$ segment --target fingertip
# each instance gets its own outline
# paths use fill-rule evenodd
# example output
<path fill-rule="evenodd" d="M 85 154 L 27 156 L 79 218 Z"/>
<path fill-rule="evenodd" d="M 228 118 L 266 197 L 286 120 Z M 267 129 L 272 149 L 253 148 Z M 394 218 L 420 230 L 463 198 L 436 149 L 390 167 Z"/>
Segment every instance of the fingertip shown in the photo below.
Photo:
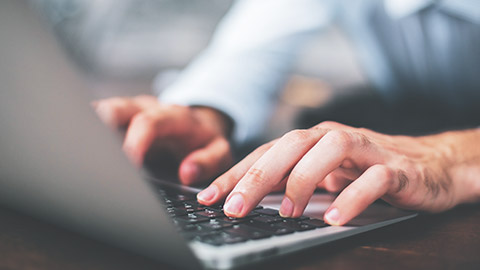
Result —
<path fill-rule="evenodd" d="M 219 190 L 217 186 L 213 184 L 211 185 L 197 194 L 197 199 L 201 204 L 210 205 L 214 203 L 215 203 L 218 193 L 219 195 Z"/>
<path fill-rule="evenodd" d="M 194 183 L 198 181 L 201 174 L 201 169 L 199 165 L 191 161 L 186 161 L 182 162 L 179 168 L 179 177 L 182 184 L 189 185 Z"/>
<path fill-rule="evenodd" d="M 96 103 L 91 103 L 100 119 L 105 123 L 113 127 L 117 123 L 114 123 L 114 115 L 109 105 L 104 102 L 94 102 Z"/>
<path fill-rule="evenodd" d="M 245 207 L 245 200 L 242 194 L 237 192 L 230 195 L 226 202 L 224 206 L 224 212 L 227 216 L 231 217 L 235 217 L 237 218 L 242 217 L 242 212 L 244 211 Z"/>
<path fill-rule="evenodd" d="M 279 215 L 285 218 L 289 218 L 292 217 L 294 209 L 294 205 L 290 199 L 286 196 L 285 196 L 281 204 L 280 210 L 279 211 Z"/>
<path fill-rule="evenodd" d="M 338 208 L 334 207 L 335 208 L 330 208 L 324 215 L 324 221 L 329 224 L 333 226 L 338 226 L 342 225 L 340 221 L 341 219 L 340 210 L 339 212 Z"/>

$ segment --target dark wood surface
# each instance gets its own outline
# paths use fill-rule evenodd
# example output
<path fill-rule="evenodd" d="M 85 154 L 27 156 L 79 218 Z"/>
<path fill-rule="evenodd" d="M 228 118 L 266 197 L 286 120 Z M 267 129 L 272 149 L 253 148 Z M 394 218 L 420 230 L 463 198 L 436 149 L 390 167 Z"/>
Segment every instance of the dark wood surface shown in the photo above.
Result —
<path fill-rule="evenodd" d="M 480 269 L 480 205 L 463 206 L 441 214 L 431 215 L 422 215 L 414 219 L 380 229 L 272 260 L 247 269 L 358 269 Z M 155 261 L 95 241 L 5 208 L 0 208 L 0 269 L 38 270 L 43 269 L 60 269 L 65 270 L 78 269 L 173 269 Z"/>

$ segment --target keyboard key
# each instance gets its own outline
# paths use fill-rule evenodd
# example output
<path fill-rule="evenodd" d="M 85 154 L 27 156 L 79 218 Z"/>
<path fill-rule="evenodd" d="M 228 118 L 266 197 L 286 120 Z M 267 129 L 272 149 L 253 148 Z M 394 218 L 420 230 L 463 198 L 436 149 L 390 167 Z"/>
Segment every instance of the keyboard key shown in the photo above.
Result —
<path fill-rule="evenodd" d="M 263 215 L 259 215 L 261 216 L 254 217 L 253 220 L 260 222 L 267 223 L 271 223 L 282 222 L 283 220 L 283 218 L 279 216 L 273 216 Z"/>
<path fill-rule="evenodd" d="M 163 197 L 168 200 L 169 200 L 173 203 L 191 202 L 197 201 L 196 200 L 195 196 L 191 195 L 192 196 L 184 195 L 171 195 L 169 194 Z"/>
<path fill-rule="evenodd" d="M 265 215 L 273 216 L 277 216 L 279 215 L 278 210 L 277 210 L 270 208 L 262 208 L 264 209 L 259 209 L 252 211 L 258 214 Z"/>
<path fill-rule="evenodd" d="M 189 203 L 183 203 L 179 205 L 174 205 L 176 206 L 172 207 L 178 210 L 184 210 L 188 212 L 196 212 L 205 210 L 205 208 L 203 206 L 191 204 Z"/>
<path fill-rule="evenodd" d="M 266 231 L 244 224 L 239 224 L 230 229 L 225 230 L 225 232 L 230 233 L 236 235 L 238 235 L 247 239 L 259 239 L 271 237 L 273 233 Z"/>
<path fill-rule="evenodd" d="M 213 219 L 209 221 L 211 222 L 205 223 L 201 223 L 197 226 L 205 227 L 204 228 L 212 230 L 219 230 L 233 227 L 234 225 L 231 223 L 224 222 L 220 220 Z"/>
<path fill-rule="evenodd" d="M 172 206 L 176 203 L 175 202 L 167 198 L 162 196 L 161 198 L 160 196 L 160 202 L 166 206 Z"/>
<path fill-rule="evenodd" d="M 285 219 L 280 223 L 276 223 L 276 225 L 282 227 L 294 230 L 295 231 L 305 231 L 315 229 L 316 227 L 312 225 L 301 222 L 291 219 Z"/>
<path fill-rule="evenodd" d="M 282 235 L 289 234 L 295 232 L 295 231 L 289 228 L 277 226 L 276 224 L 273 224 L 258 222 L 254 220 L 252 220 L 247 223 L 246 224 L 255 228 L 267 231 L 275 235 Z"/>
<path fill-rule="evenodd" d="M 303 221 L 303 223 L 311 225 L 316 227 L 317 228 L 321 228 L 325 227 L 330 226 L 330 225 L 326 223 L 322 220 L 318 219 L 311 219 Z"/>
<path fill-rule="evenodd" d="M 258 206 L 254 209 L 244 218 L 233 218 L 225 216 L 223 209 L 223 204 L 218 204 L 210 206 L 200 205 L 196 199 L 196 193 L 183 190 L 168 186 L 159 188 L 159 196 L 161 203 L 165 205 L 167 211 L 173 218 L 174 222 L 186 239 L 200 241 L 208 244 L 217 245 L 233 244 L 250 240 L 266 238 L 276 235 L 283 235 L 293 233 L 297 231 L 304 231 L 329 226 L 319 219 L 311 219 L 305 216 L 298 218 L 286 219 L 279 216 L 278 210 Z"/>
<path fill-rule="evenodd" d="M 182 221 L 190 223 L 197 223 L 206 222 L 210 220 L 209 218 L 201 216 L 194 214 L 189 214 L 185 216 L 179 216 L 174 218 L 177 220 Z"/>
<path fill-rule="evenodd" d="M 242 218 L 238 218 L 228 217 L 226 216 L 221 220 L 235 224 L 238 224 L 246 222 L 255 217 L 259 215 L 259 214 L 251 212 L 246 216 Z"/>
<path fill-rule="evenodd" d="M 222 221 L 232 224 L 237 224 L 244 223 L 248 221 L 249 221 L 249 219 L 243 218 L 235 218 L 229 217 L 225 217 L 221 219 Z"/>
<path fill-rule="evenodd" d="M 223 204 L 215 204 L 217 205 L 206 206 L 204 206 L 208 209 L 219 212 L 223 212 Z"/>
<path fill-rule="evenodd" d="M 208 244 L 209 244 L 217 246 L 228 244 L 232 244 L 246 241 L 249 239 L 236 234 L 232 234 L 227 232 L 221 232 L 216 234 L 211 234 L 203 236 L 197 237 L 194 239 Z"/>
<path fill-rule="evenodd" d="M 192 212 L 189 212 L 185 210 L 180 210 L 173 208 L 167 208 L 167 210 L 168 214 L 172 217 L 183 216 L 187 215 Z"/>
<path fill-rule="evenodd" d="M 302 216 L 304 215 L 301 216 L 297 218 L 289 218 L 293 220 L 300 221 L 309 220 L 310 218 L 306 216 Z"/>
<path fill-rule="evenodd" d="M 196 231 L 198 230 L 198 226 L 196 224 L 192 224 L 188 223 L 186 224 L 184 224 L 179 226 L 182 231 Z"/>
<path fill-rule="evenodd" d="M 219 212 L 212 210 L 206 209 L 203 211 L 197 212 L 196 214 L 200 216 L 202 216 L 213 219 L 213 218 L 226 217 L 224 213 L 223 212 Z"/>

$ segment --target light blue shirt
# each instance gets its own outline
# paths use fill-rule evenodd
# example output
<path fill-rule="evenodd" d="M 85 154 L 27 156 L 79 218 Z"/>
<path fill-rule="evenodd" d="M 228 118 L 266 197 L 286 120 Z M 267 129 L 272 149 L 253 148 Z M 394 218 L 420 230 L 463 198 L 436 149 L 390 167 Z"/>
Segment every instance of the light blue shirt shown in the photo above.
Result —
<path fill-rule="evenodd" d="M 243 0 L 237 2 L 220 24 L 208 48 L 184 70 L 178 80 L 164 91 L 159 97 L 162 102 L 186 105 L 198 105 L 214 107 L 230 116 L 234 121 L 234 141 L 242 142 L 258 135 L 263 129 L 298 52 L 311 37 L 334 21 L 344 29 L 353 43 L 371 84 L 388 100 L 393 102 L 414 97 L 438 102 L 447 109 L 462 110 L 478 107 L 480 102 L 480 2 L 473 0 L 343 0 Z"/>

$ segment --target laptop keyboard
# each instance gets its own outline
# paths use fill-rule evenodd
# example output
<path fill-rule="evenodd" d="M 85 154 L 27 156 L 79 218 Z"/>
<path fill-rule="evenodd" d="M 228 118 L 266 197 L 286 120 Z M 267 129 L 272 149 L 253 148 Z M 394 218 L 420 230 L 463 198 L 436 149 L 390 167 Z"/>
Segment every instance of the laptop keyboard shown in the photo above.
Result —
<path fill-rule="evenodd" d="M 291 234 L 297 232 L 311 230 L 328 226 L 323 220 L 310 218 L 305 216 L 298 218 L 284 218 L 279 215 L 277 210 L 260 206 L 257 207 L 253 210 L 244 218 L 235 218 L 227 217 L 223 212 L 223 205 L 220 204 L 211 206 L 202 205 L 196 201 L 196 193 L 165 185 L 156 182 L 155 185 L 160 195 L 161 200 L 178 229 L 188 241 L 198 241 L 217 246 L 238 243 L 258 239 L 268 238 L 274 236 Z"/>

